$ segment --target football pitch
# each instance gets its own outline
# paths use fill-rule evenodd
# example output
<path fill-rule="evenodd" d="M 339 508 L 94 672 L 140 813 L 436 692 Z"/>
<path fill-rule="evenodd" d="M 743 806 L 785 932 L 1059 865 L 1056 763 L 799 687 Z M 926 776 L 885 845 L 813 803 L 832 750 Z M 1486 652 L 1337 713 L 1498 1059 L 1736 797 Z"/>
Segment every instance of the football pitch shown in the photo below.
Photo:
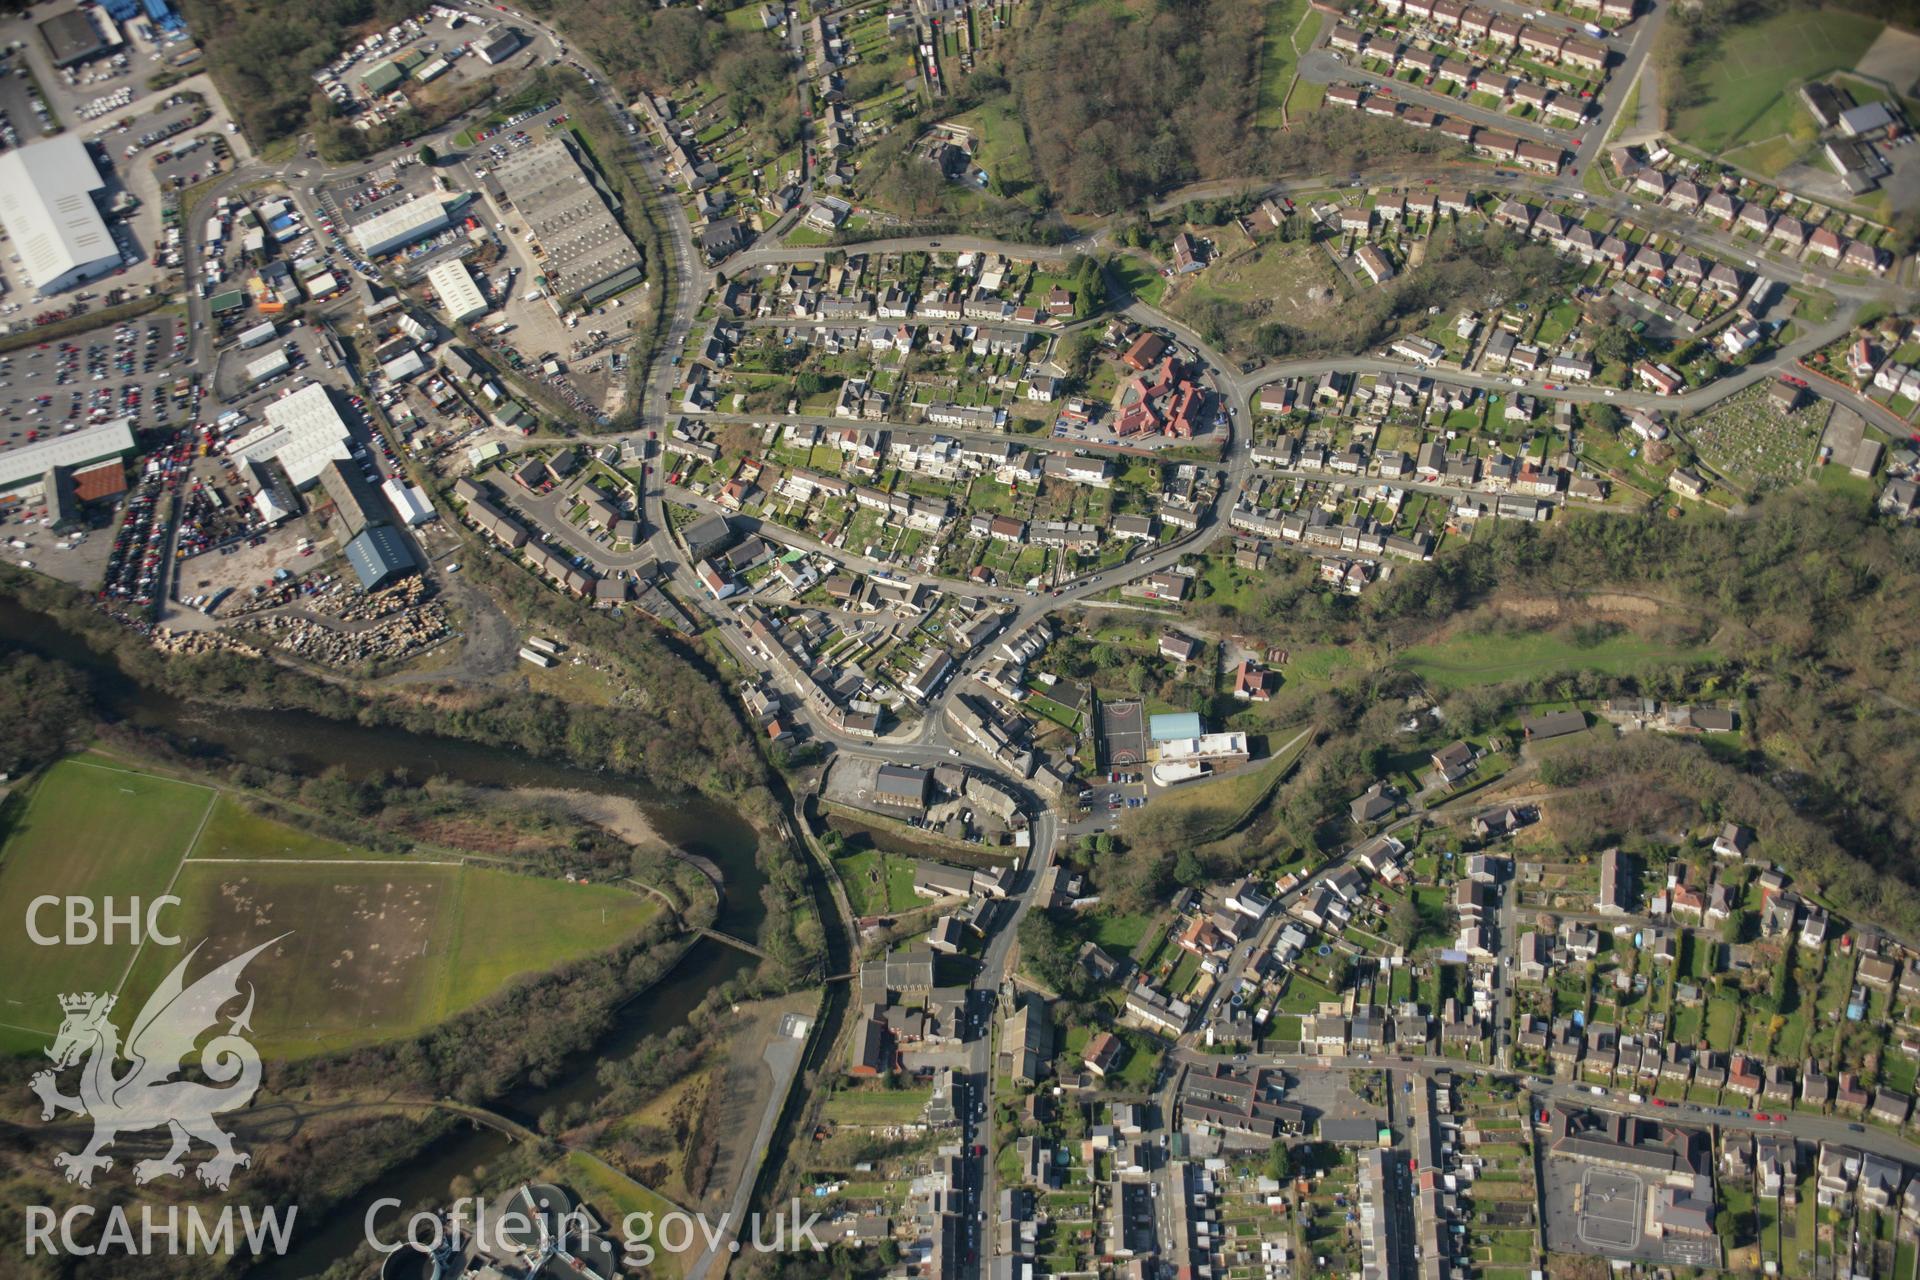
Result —
<path fill-rule="evenodd" d="M 57 763 L 36 781 L 0 847 L 0 968 L 9 978 L 0 1010 L 0 1050 L 16 1052 L 41 1045 L 60 1021 L 58 995 L 69 992 L 114 990 L 135 953 L 132 943 L 44 946 L 32 941 L 27 921 L 28 905 L 41 896 L 92 898 L 96 904 L 109 897 L 124 911 L 135 898 L 144 902 L 165 893 L 217 796 L 211 788 L 123 770 L 81 757 Z M 42 934 L 61 935 L 64 929 L 61 907 L 51 906 L 38 911 L 34 924 Z M 174 921 L 163 914 L 161 927 L 171 929 Z"/>
<path fill-rule="evenodd" d="M 1802 82 L 1855 66 L 1884 28 L 1884 23 L 1870 17 L 1838 11 L 1795 10 L 1731 29 L 1720 38 L 1713 57 L 1701 77 L 1700 102 L 1677 111 L 1671 127 L 1677 139 L 1712 153 L 1782 134 L 1806 117 L 1795 91 Z"/>
<path fill-rule="evenodd" d="M 253 1041 L 268 1058 L 296 1058 L 415 1033 L 488 998 L 513 980 L 615 945 L 660 911 L 656 901 L 610 886 L 582 885 L 432 858 L 389 859 L 254 814 L 229 793 L 82 759 L 58 763 L 38 780 L 0 850 L 0 962 L 13 976 L 0 1012 L 0 1052 L 38 1053 L 59 1023 L 58 995 L 71 991 L 119 991 L 115 1022 L 129 1025 L 147 994 L 197 944 L 187 981 L 261 942 L 281 938 L 251 963 L 242 980 L 254 990 Z M 158 921 L 181 945 L 41 947 L 24 928 L 27 903 L 42 894 L 146 899 L 170 891 L 182 901 Z M 51 909 L 40 922 L 47 932 L 58 926 Z"/>

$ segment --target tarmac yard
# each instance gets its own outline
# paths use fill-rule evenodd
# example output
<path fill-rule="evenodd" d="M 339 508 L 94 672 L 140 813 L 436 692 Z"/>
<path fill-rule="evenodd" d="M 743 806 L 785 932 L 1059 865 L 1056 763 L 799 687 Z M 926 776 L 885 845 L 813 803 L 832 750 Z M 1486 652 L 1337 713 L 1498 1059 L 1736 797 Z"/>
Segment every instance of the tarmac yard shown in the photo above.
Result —
<path fill-rule="evenodd" d="M 1639 1242 L 1644 1211 L 1644 1185 L 1637 1175 L 1618 1172 L 1593 1170 L 1583 1176 L 1579 1228 L 1580 1239 L 1603 1253 L 1624 1253 L 1633 1249 Z"/>

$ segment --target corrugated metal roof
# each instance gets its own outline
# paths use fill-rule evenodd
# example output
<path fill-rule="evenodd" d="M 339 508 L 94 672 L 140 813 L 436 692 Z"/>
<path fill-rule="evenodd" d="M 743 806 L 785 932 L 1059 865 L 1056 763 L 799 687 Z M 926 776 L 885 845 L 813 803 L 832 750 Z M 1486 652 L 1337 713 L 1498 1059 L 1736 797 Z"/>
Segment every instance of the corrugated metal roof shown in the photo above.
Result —
<path fill-rule="evenodd" d="M 78 467 L 131 453 L 136 445 L 128 419 L 118 419 L 81 430 L 77 432 L 27 444 L 0 453 L 0 490 L 7 490 L 38 479 L 54 467 Z"/>
<path fill-rule="evenodd" d="M 0 155 L 0 219 L 21 258 L 21 268 L 37 289 L 43 289 L 75 269 L 119 260 L 119 251 L 92 197 L 104 186 L 90 153 L 78 133 L 69 133 Z"/>
<path fill-rule="evenodd" d="M 403 536 L 387 524 L 367 528 L 349 542 L 346 548 L 346 557 L 359 579 L 363 589 L 370 590 L 415 567 L 413 556 Z"/>

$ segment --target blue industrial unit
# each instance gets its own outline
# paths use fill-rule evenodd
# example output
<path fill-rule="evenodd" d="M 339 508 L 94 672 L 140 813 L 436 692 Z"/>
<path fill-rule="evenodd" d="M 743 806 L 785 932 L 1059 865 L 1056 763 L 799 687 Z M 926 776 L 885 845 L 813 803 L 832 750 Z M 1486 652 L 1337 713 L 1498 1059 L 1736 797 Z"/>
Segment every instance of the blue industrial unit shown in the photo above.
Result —
<path fill-rule="evenodd" d="M 364 590 L 372 591 L 413 571 L 416 565 L 412 552 L 403 536 L 386 524 L 366 528 L 348 543 L 345 553 Z"/>
<path fill-rule="evenodd" d="M 182 29 L 184 25 L 183 21 L 172 8 L 169 0 L 144 0 L 144 6 L 148 16 L 157 26 L 166 31 L 174 31 Z"/>

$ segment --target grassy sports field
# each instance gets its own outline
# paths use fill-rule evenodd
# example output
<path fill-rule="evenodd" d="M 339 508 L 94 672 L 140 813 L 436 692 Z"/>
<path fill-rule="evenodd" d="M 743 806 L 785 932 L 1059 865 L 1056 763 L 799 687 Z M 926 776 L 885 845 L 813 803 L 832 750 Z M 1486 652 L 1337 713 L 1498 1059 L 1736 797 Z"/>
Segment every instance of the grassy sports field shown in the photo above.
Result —
<path fill-rule="evenodd" d="M 121 990 L 123 1011 L 138 1004 L 193 945 L 204 943 L 188 977 L 280 933 L 290 936 L 254 961 L 246 975 L 255 987 L 254 1041 L 268 1057 L 300 1057 L 417 1032 L 494 994 L 512 981 L 615 944 L 659 913 L 656 901 L 611 886 L 588 886 L 447 861 L 389 859 L 253 814 L 233 796 L 195 785 L 76 759 L 60 763 L 40 778 L 0 852 L 0 911 L 19 920 L 29 899 L 43 893 L 149 898 L 169 889 L 183 901 L 161 921 L 183 946 L 77 947 L 54 962 L 19 929 L 0 930 L 0 962 L 22 978 L 9 984 L 0 1020 L 0 1052 L 35 1052 L 59 1022 L 56 995 L 69 990 Z"/>
<path fill-rule="evenodd" d="M 247 973 L 257 990 L 254 1043 L 269 1057 L 296 1058 L 417 1032 L 481 1001 L 520 975 L 530 975 L 619 942 L 660 910 L 655 902 L 618 890 L 459 865 L 366 861 L 362 866 L 280 860 L 241 864 L 188 861 L 177 884 L 185 940 L 208 939 L 193 972 L 284 932 L 289 936 L 253 962 Z M 179 959 L 179 949 L 149 947 L 128 982 L 125 1000 L 137 1004 Z"/>
<path fill-rule="evenodd" d="M 39 896 L 112 898 L 123 911 L 132 899 L 148 900 L 165 892 L 217 794 L 209 788 L 127 771 L 85 757 L 59 762 L 33 782 L 27 795 L 10 802 L 11 825 L 0 848 L 0 908 L 7 923 L 0 931 L 0 971 L 9 975 L 1 998 L 0 1051 L 15 1052 L 45 1043 L 41 1036 L 20 1028 L 52 1030 L 61 1019 L 56 997 L 67 992 L 110 990 L 117 986 L 135 951 L 131 944 L 46 947 L 33 942 L 26 929 L 27 904 Z M 43 933 L 61 932 L 60 911 L 48 908 L 36 921 Z"/>
<path fill-rule="evenodd" d="M 1712 154 L 1779 134 L 1789 127 L 1795 114 L 1804 114 L 1793 91 L 1803 81 L 1853 67 L 1885 27 L 1878 19 L 1836 10 L 1794 10 L 1727 31 L 1706 67 L 1700 104 L 1679 110 L 1671 125 L 1676 138 Z"/>

